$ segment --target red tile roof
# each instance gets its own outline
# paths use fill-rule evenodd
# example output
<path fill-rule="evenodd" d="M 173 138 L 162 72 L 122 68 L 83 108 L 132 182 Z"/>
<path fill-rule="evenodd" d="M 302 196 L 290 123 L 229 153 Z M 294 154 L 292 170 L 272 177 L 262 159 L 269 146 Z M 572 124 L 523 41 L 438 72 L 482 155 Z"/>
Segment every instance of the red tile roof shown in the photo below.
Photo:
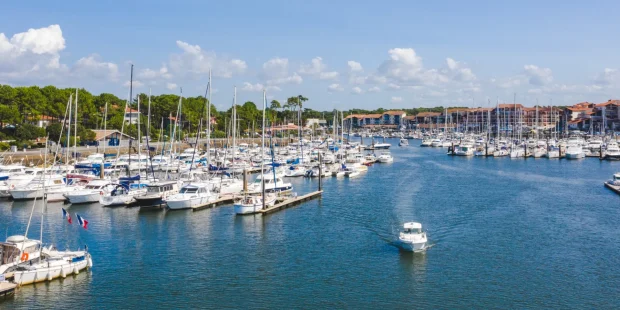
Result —
<path fill-rule="evenodd" d="M 442 114 L 438 112 L 421 112 L 416 115 L 416 117 L 428 117 L 439 116 Z"/>

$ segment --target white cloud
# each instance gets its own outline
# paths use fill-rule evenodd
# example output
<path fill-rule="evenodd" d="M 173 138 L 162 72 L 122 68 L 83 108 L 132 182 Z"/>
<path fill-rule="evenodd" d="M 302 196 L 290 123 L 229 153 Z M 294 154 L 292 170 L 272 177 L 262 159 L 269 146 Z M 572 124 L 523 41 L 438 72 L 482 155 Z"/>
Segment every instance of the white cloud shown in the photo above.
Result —
<path fill-rule="evenodd" d="M 619 77 L 620 77 L 619 71 L 616 69 L 609 68 L 605 68 L 604 71 L 599 74 L 595 77 L 594 82 L 595 85 L 604 86 L 608 86 L 617 82 Z"/>
<path fill-rule="evenodd" d="M 401 88 L 402 87 L 398 85 L 393 83 L 389 83 L 387 87 L 392 90 L 397 90 Z"/>
<path fill-rule="evenodd" d="M 169 62 L 170 71 L 178 75 L 191 75 L 195 77 L 200 77 L 207 74 L 211 68 L 214 76 L 218 77 L 229 78 L 233 76 L 243 74 L 247 68 L 245 61 L 238 59 L 230 59 L 226 57 L 219 57 L 215 52 L 205 51 L 198 45 L 192 45 L 186 42 L 178 40 L 176 43 L 177 47 L 181 49 L 182 53 L 178 54 L 171 54 Z"/>
<path fill-rule="evenodd" d="M 243 87 L 240 89 L 243 91 L 256 92 L 260 92 L 264 90 L 269 91 L 281 91 L 280 87 L 274 86 L 266 86 L 260 83 L 252 84 L 248 82 L 244 82 Z"/>
<path fill-rule="evenodd" d="M 370 88 L 366 91 L 371 92 L 379 92 L 382 90 L 379 87 L 375 86 Z"/>
<path fill-rule="evenodd" d="M 423 68 L 422 59 L 416 53 L 414 49 L 410 48 L 396 48 L 388 50 L 389 59 L 383 62 L 377 71 L 389 78 L 400 81 L 405 81 L 420 80 L 423 73 Z"/>
<path fill-rule="evenodd" d="M 269 60 L 263 64 L 261 74 L 260 72 L 259 77 L 263 80 L 269 85 L 292 84 L 301 84 L 304 79 L 295 72 L 291 75 L 289 75 L 289 63 L 288 59 L 284 58 L 280 58 L 276 57 Z"/>
<path fill-rule="evenodd" d="M 359 72 L 363 71 L 363 69 L 362 65 L 358 62 L 350 60 L 350 61 L 347 62 L 349 69 L 350 72 Z"/>
<path fill-rule="evenodd" d="M 133 87 L 134 88 L 139 88 L 145 85 L 144 84 L 144 83 L 138 80 L 129 81 L 129 80 L 122 85 L 125 87 L 130 87 L 130 83 Z"/>
<path fill-rule="evenodd" d="M 167 83 L 166 86 L 166 88 L 170 90 L 174 90 L 178 88 L 178 85 L 174 83 Z"/>
<path fill-rule="evenodd" d="M 328 86 L 328 91 L 333 92 L 339 92 L 344 91 L 344 88 L 339 84 L 335 83 Z"/>
<path fill-rule="evenodd" d="M 67 74 L 67 68 L 60 63 L 60 52 L 65 49 L 65 40 L 59 25 L 49 25 L 51 26 L 35 29 L 30 29 L 25 32 L 14 34 L 9 40 L 4 33 L 0 33 L 0 77 L 9 81 L 16 81 L 21 83 L 23 81 L 50 79 L 56 78 L 58 74 Z"/>
<path fill-rule="evenodd" d="M 169 72 L 167 67 L 164 63 L 161 68 L 158 70 L 153 70 L 148 68 L 146 69 L 141 70 L 136 76 L 140 79 L 149 80 L 159 79 L 161 78 L 166 79 L 170 79 L 172 76 Z"/>
<path fill-rule="evenodd" d="M 448 76 L 452 79 L 456 81 L 460 81 L 465 82 L 476 80 L 476 76 L 475 75 L 470 68 L 466 67 L 463 63 L 457 61 L 451 58 L 447 58 L 446 61 L 448 69 L 443 71 L 442 73 Z"/>
<path fill-rule="evenodd" d="M 525 75 L 527 76 L 529 84 L 537 86 L 547 85 L 553 81 L 552 70 L 549 68 L 541 68 L 535 65 L 525 65 L 524 68 Z"/>
<path fill-rule="evenodd" d="M 363 92 L 363 90 L 359 87 L 353 87 L 351 91 L 354 94 L 362 94 Z"/>
<path fill-rule="evenodd" d="M 113 63 L 100 61 L 100 56 L 96 54 L 89 55 L 91 56 L 81 58 L 76 62 L 72 69 L 74 76 L 83 78 L 86 77 L 95 77 L 100 79 L 117 80 L 119 73 L 117 65 Z"/>
<path fill-rule="evenodd" d="M 339 78 L 339 73 L 335 71 L 327 71 L 327 66 L 323 63 L 323 59 L 320 57 L 316 57 L 312 59 L 310 64 L 301 64 L 299 71 L 300 74 L 305 75 L 313 76 L 325 80 L 331 80 Z"/>
<path fill-rule="evenodd" d="M 327 80 L 331 80 L 336 79 L 339 77 L 339 73 L 334 71 L 330 71 L 332 72 L 321 72 L 319 76 L 320 79 Z"/>
<path fill-rule="evenodd" d="M 391 96 L 391 102 L 394 103 L 399 103 L 403 101 L 403 98 L 401 97 L 397 97 L 393 96 L 392 98 Z"/>

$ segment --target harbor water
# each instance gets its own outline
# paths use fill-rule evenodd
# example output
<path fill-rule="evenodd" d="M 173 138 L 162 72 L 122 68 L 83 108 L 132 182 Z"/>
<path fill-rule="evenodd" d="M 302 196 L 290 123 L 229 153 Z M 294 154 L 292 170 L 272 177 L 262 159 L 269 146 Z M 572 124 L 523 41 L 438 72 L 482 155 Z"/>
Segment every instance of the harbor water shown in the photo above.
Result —
<path fill-rule="evenodd" d="M 618 308 L 620 301 L 620 197 L 603 186 L 603 182 L 620 169 L 620 163 L 588 158 L 576 160 L 523 159 L 445 156 L 446 148 L 422 148 L 416 140 L 408 147 L 399 148 L 397 140 L 390 139 L 394 163 L 373 165 L 367 172 L 354 179 L 325 178 L 323 197 L 270 215 L 235 216 L 231 205 L 206 210 L 166 212 L 133 208 L 104 208 L 99 205 L 63 205 L 75 217 L 76 212 L 89 221 L 88 231 L 62 219 L 61 204 L 49 204 L 44 212 L 43 242 L 56 244 L 60 249 L 88 246 L 94 265 L 92 270 L 60 280 L 21 287 L 13 297 L 0 301 L 0 309 L 68 308 L 72 307 L 104 309 L 159 308 L 462 308 Z M 0 232 L 11 235 L 24 233 L 33 202 L 1 201 L 0 206 Z M 403 222 L 421 222 L 433 246 L 424 253 L 403 253 L 394 244 Z M 289 178 L 300 195 L 317 189 L 317 179 Z M 36 207 L 29 233 L 32 238 L 39 238 L 41 209 Z"/>

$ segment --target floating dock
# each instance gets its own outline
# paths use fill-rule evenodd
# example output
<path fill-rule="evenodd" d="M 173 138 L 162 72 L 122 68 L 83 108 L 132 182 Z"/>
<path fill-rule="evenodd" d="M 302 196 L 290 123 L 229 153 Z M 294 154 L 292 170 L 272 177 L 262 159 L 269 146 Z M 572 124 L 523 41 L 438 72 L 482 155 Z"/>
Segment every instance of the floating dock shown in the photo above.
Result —
<path fill-rule="evenodd" d="M 285 209 L 305 201 L 307 201 L 321 196 L 324 191 L 320 190 L 318 191 L 312 192 L 304 195 L 284 200 L 278 203 L 271 207 L 269 207 L 258 212 L 259 213 L 266 214 Z"/>
<path fill-rule="evenodd" d="M 235 197 L 231 196 L 227 196 L 229 197 L 220 198 L 217 200 L 204 204 L 192 207 L 192 210 L 195 211 L 211 208 L 226 204 L 234 203 Z"/>
<path fill-rule="evenodd" d="M 17 286 L 16 284 L 8 282 L 0 282 L 0 297 L 9 296 L 9 295 L 13 295 Z"/>

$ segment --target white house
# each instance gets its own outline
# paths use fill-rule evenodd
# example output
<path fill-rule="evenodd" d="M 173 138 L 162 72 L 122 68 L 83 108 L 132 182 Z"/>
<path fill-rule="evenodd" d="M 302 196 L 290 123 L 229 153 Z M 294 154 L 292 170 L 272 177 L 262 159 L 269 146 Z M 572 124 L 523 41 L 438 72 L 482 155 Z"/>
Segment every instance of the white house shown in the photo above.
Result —
<path fill-rule="evenodd" d="M 129 122 L 132 124 L 137 124 L 138 120 L 139 115 L 140 117 L 140 112 L 137 110 L 129 108 L 128 107 L 125 111 L 125 113 L 124 118 L 125 122 Z"/>

